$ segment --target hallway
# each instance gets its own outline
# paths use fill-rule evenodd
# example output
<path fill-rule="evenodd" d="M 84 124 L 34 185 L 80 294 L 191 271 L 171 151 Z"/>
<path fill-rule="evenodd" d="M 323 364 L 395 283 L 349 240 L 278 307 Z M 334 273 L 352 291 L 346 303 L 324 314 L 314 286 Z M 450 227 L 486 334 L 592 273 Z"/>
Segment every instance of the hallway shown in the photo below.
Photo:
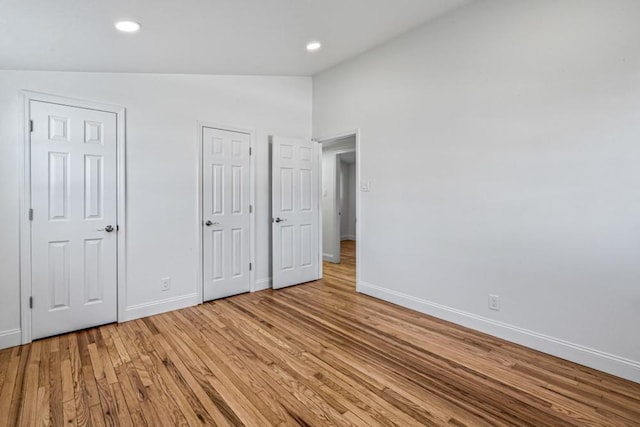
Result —
<path fill-rule="evenodd" d="M 323 271 L 324 277 L 342 281 L 346 284 L 350 283 L 355 290 L 356 270 L 356 241 L 352 240 L 341 241 L 341 262 L 338 264 L 325 261 L 323 264 Z"/>

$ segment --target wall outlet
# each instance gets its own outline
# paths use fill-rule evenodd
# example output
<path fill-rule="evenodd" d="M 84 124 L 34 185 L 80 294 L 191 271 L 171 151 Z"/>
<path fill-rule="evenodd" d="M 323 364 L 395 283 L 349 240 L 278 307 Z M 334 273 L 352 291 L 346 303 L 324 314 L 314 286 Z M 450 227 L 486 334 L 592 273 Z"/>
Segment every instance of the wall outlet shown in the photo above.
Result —
<path fill-rule="evenodd" d="M 171 281 L 170 277 L 166 277 L 161 279 L 160 280 L 161 291 L 167 291 L 170 289 L 171 285 Z"/>
<path fill-rule="evenodd" d="M 501 310 L 500 309 L 500 297 L 497 295 L 490 294 L 488 298 L 488 305 L 489 309 L 497 311 Z"/>

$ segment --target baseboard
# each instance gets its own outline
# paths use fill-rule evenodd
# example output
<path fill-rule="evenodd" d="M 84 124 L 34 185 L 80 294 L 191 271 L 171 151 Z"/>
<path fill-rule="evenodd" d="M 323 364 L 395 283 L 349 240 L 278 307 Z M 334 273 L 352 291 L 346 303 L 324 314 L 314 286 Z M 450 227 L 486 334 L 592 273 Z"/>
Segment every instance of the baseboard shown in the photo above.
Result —
<path fill-rule="evenodd" d="M 567 360 L 636 382 L 640 384 L 640 361 L 635 361 L 535 332 L 442 305 L 361 281 L 358 287 L 359 292 L 448 321 L 552 355 Z"/>
<path fill-rule="evenodd" d="M 119 318 L 119 322 L 123 322 L 167 312 L 196 305 L 200 303 L 198 292 L 190 294 L 172 297 L 165 299 L 151 302 L 128 306 L 123 314 L 122 318 Z"/>
<path fill-rule="evenodd" d="M 0 331 L 0 349 L 8 348 L 11 347 L 16 346 L 21 344 L 21 329 L 13 329 L 4 331 Z"/>
<path fill-rule="evenodd" d="M 342 236 L 341 237 L 341 241 L 348 240 L 356 240 L 356 239 L 355 235 L 344 235 Z"/>
<path fill-rule="evenodd" d="M 255 285 L 255 286 L 252 292 L 255 292 L 272 288 L 272 279 L 269 277 L 265 278 L 256 280 Z"/>
<path fill-rule="evenodd" d="M 326 261 L 330 262 L 335 263 L 337 262 L 335 257 L 333 254 L 327 253 L 323 253 L 323 260 Z"/>

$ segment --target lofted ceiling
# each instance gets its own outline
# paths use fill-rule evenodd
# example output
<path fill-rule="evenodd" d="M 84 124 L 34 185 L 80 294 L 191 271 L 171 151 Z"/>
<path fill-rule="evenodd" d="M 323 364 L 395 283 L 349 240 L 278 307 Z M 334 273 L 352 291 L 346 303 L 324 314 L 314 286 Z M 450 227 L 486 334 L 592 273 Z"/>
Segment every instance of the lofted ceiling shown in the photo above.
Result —
<path fill-rule="evenodd" d="M 365 51 L 469 2 L 469 0 L 61 0 L 0 0 L 0 69 L 84 71 L 267 75 L 311 75 Z M 114 22 L 125 19 L 140 22 L 143 28 L 136 34 L 119 33 L 114 28 Z M 320 40 L 323 46 L 318 52 L 308 53 L 304 46 L 311 40 Z"/>

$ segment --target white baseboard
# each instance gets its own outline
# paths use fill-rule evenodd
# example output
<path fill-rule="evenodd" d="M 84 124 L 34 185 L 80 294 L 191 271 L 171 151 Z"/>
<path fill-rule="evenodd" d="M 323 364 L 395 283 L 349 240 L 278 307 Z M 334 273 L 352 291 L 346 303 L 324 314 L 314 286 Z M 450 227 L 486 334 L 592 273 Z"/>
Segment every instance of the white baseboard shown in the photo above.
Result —
<path fill-rule="evenodd" d="M 570 361 L 621 377 L 635 382 L 640 383 L 640 361 L 635 361 L 556 338 L 473 314 L 381 287 L 360 281 L 358 291 L 371 296 L 396 304 L 500 338 Z"/>
<path fill-rule="evenodd" d="M 253 288 L 252 292 L 255 292 L 272 288 L 272 280 L 270 276 L 266 278 L 256 280 L 254 290 Z"/>
<path fill-rule="evenodd" d="M 0 331 L 0 349 L 8 348 L 11 347 L 16 346 L 21 344 L 21 329 L 13 329 L 4 331 Z"/>
<path fill-rule="evenodd" d="M 326 261 L 335 263 L 337 262 L 334 255 L 329 253 L 323 253 L 323 260 Z"/>
<path fill-rule="evenodd" d="M 128 306 L 123 314 L 122 318 L 119 318 L 119 322 L 123 322 L 167 312 L 196 305 L 200 303 L 198 293 L 193 293 L 191 294 L 183 295 L 172 297 L 165 299 L 151 302 Z"/>
<path fill-rule="evenodd" d="M 348 240 L 356 240 L 356 239 L 355 235 L 342 235 L 341 237 L 341 241 Z"/>

